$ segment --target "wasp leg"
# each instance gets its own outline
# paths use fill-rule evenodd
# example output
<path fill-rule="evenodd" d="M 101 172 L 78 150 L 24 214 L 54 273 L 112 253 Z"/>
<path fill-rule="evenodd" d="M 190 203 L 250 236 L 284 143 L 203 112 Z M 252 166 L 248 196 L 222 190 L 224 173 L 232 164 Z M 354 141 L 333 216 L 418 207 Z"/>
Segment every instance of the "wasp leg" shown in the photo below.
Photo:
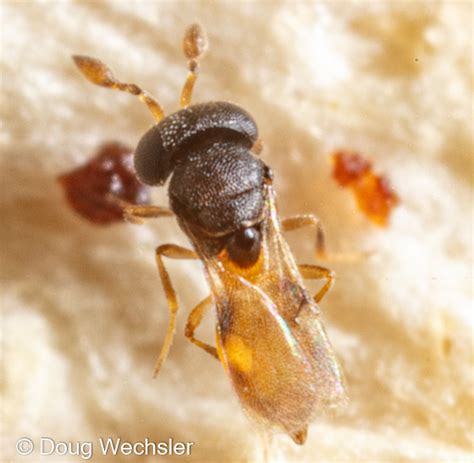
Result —
<path fill-rule="evenodd" d="M 326 250 L 324 230 L 323 229 L 319 218 L 312 214 L 305 214 L 286 218 L 282 220 L 282 227 L 284 231 L 292 231 L 301 228 L 305 226 L 316 226 L 316 253 L 319 258 L 326 259 Z"/>
<path fill-rule="evenodd" d="M 369 257 L 373 254 L 372 252 L 350 253 L 327 253 L 326 248 L 324 231 L 319 219 L 314 214 L 305 214 L 282 219 L 282 225 L 283 231 L 292 231 L 307 226 L 316 226 L 316 243 L 315 245 L 317 258 L 325 261 L 336 262 L 356 262 L 363 258 Z"/>
<path fill-rule="evenodd" d="M 304 279 L 324 279 L 327 281 L 324 285 L 313 297 L 317 304 L 320 301 L 330 289 L 334 282 L 335 275 L 333 271 L 324 267 L 315 265 L 307 264 L 299 264 L 298 267 Z"/>
<path fill-rule="evenodd" d="M 170 317 L 167 330 L 161 351 L 155 366 L 153 377 L 156 377 L 160 370 L 162 365 L 167 357 L 171 346 L 176 325 L 176 318 L 178 307 L 177 297 L 167 270 L 164 265 L 162 257 L 164 256 L 175 259 L 196 259 L 198 258 L 194 251 L 172 244 L 166 244 L 158 247 L 155 252 L 156 256 L 156 260 L 161 280 L 166 296 L 170 312 Z"/>
<path fill-rule="evenodd" d="M 124 219 L 132 223 L 141 224 L 144 218 L 149 218 L 170 217 L 175 215 L 169 208 L 159 206 L 141 205 L 134 204 L 112 194 L 107 195 L 109 201 L 113 202 L 123 210 Z"/>
<path fill-rule="evenodd" d="M 88 56 L 78 55 L 71 56 L 76 65 L 84 76 L 93 83 L 100 86 L 120 91 L 127 92 L 139 98 L 144 103 L 145 103 L 157 122 L 164 118 L 164 110 L 155 98 L 150 94 L 135 84 L 122 82 L 117 79 L 110 68 L 105 64 L 99 60 Z"/>
<path fill-rule="evenodd" d="M 208 296 L 203 300 L 193 309 L 188 318 L 185 330 L 185 335 L 190 341 L 210 354 L 218 360 L 219 360 L 216 348 L 195 338 L 194 333 L 196 329 L 200 324 L 205 313 L 212 305 L 212 297 Z"/>
<path fill-rule="evenodd" d="M 142 219 L 147 218 L 151 218 L 170 217 L 175 215 L 169 208 L 158 206 L 146 206 L 132 205 L 128 205 L 123 208 L 124 216 L 125 220 L 134 223 L 143 223 Z"/>
<path fill-rule="evenodd" d="M 195 83 L 197 79 L 199 67 L 199 60 L 205 52 L 208 46 L 207 39 L 204 29 L 198 24 L 192 24 L 186 31 L 183 40 L 183 50 L 185 55 L 188 59 L 188 66 L 189 72 L 182 90 L 180 100 L 180 108 L 187 108 L 191 103 L 192 95 Z"/>

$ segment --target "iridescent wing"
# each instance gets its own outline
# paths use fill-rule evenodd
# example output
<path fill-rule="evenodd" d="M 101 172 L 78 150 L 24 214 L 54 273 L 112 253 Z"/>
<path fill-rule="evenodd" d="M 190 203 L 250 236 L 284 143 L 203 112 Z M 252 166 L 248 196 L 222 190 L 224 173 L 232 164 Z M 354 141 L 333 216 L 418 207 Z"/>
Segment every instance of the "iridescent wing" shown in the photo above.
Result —
<path fill-rule="evenodd" d="M 307 426 L 313 415 L 323 408 L 334 406 L 345 397 L 342 373 L 319 317 L 319 310 L 312 298 L 304 288 L 300 274 L 281 232 L 272 186 L 267 185 L 264 218 L 261 225 L 262 242 L 260 255 L 256 263 L 249 268 L 241 268 L 230 260 L 225 250 L 215 258 L 205 260 L 207 275 L 215 298 L 218 318 L 217 327 L 217 343 L 220 358 L 246 411 L 259 422 L 269 427 L 280 429 L 291 435 L 296 442 L 303 444 Z"/>

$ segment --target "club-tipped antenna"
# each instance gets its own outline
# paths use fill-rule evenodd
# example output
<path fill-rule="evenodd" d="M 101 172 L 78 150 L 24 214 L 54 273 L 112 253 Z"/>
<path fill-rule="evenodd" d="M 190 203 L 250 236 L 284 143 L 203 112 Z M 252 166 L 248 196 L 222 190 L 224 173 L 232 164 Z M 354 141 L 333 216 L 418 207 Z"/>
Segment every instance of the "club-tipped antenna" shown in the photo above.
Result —
<path fill-rule="evenodd" d="M 84 76 L 93 83 L 100 86 L 116 90 L 127 92 L 138 97 L 141 101 L 145 103 L 157 121 L 163 119 L 165 115 L 163 109 L 156 99 L 150 94 L 135 84 L 131 83 L 125 83 L 117 80 L 112 71 L 108 66 L 99 60 L 88 56 L 78 55 L 71 56 L 76 65 Z"/>
<path fill-rule="evenodd" d="M 205 53 L 208 47 L 208 43 L 207 36 L 203 27 L 199 23 L 194 23 L 186 29 L 182 44 L 184 53 L 188 61 L 188 66 L 189 72 L 182 90 L 180 100 L 180 108 L 187 108 L 191 103 L 193 89 L 197 78 L 199 67 L 199 61 Z"/>

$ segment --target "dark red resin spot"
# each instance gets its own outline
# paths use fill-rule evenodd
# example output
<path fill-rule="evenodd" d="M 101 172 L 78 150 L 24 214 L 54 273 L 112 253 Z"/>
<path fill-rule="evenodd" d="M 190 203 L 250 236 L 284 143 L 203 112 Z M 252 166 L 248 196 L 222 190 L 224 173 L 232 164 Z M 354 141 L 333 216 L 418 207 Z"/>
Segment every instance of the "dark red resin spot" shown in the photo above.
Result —
<path fill-rule="evenodd" d="M 94 158 L 84 165 L 58 177 L 60 183 L 64 189 L 68 203 L 79 214 L 90 222 L 100 225 L 104 225 L 123 221 L 123 209 L 114 198 L 133 204 L 149 204 L 150 200 L 148 187 L 140 183 L 136 177 L 133 165 L 133 150 L 123 144 L 112 142 L 101 146 Z"/>

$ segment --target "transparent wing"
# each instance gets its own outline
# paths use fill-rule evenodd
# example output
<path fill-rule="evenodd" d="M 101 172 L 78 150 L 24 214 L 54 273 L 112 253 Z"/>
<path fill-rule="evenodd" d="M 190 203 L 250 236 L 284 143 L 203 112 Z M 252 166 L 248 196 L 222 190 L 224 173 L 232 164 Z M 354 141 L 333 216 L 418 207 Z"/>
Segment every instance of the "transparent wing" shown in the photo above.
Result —
<path fill-rule="evenodd" d="M 300 274 L 281 232 L 272 188 L 268 185 L 264 219 L 262 226 L 262 247 L 259 259 L 251 268 L 238 268 L 223 251 L 217 258 L 206 261 L 206 269 L 216 302 L 218 318 L 217 331 L 217 341 L 220 358 L 244 407 L 251 416 L 269 426 L 278 428 L 292 435 L 305 430 L 313 415 L 323 408 L 335 405 L 345 397 L 342 373 L 322 324 L 318 317 L 318 307 L 303 286 Z"/>

